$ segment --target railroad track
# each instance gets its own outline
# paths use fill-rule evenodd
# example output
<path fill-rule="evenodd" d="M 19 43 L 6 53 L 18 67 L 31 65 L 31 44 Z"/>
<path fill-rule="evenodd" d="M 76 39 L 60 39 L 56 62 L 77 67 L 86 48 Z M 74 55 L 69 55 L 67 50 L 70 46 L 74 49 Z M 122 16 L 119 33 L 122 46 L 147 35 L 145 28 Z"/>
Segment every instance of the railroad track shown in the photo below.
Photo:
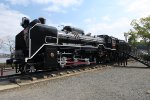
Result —
<path fill-rule="evenodd" d="M 81 73 L 86 72 L 92 71 L 105 69 L 110 68 L 110 66 L 102 65 L 91 65 L 93 66 L 88 66 L 71 68 L 59 70 L 47 71 L 43 71 L 32 73 L 27 74 L 29 75 L 23 75 L 19 74 L 11 75 L 0 77 L 0 82 L 7 81 L 11 82 L 9 83 L 14 83 L 20 85 L 25 85 L 39 82 L 48 80 L 55 79 L 63 77 L 71 76 L 76 75 Z"/>

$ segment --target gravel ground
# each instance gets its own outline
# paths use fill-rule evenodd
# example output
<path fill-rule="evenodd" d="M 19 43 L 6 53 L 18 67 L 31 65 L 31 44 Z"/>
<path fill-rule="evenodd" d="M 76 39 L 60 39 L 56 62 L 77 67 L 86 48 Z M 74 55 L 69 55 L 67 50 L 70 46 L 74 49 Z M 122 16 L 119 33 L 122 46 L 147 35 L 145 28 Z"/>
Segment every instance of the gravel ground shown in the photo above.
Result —
<path fill-rule="evenodd" d="M 79 74 L 79 75 L 62 78 L 60 79 L 52 80 L 36 84 L 22 87 L 17 89 L 12 90 L 3 92 L 0 93 L 0 100 L 150 100 L 150 94 L 147 93 L 148 90 L 150 90 L 150 69 L 143 67 L 139 67 L 144 65 L 142 65 L 138 63 L 131 63 L 130 62 L 129 67 L 113 67 L 108 69 Z"/>

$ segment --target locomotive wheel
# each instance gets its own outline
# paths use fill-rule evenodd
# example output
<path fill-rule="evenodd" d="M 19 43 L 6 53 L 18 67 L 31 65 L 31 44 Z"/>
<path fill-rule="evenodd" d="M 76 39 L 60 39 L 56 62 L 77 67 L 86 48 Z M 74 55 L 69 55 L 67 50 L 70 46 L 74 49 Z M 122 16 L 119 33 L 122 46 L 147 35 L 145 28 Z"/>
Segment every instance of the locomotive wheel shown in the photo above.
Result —
<path fill-rule="evenodd" d="M 21 74 L 25 74 L 29 72 L 28 68 L 29 69 L 26 65 L 24 65 L 20 67 L 20 70 Z"/>
<path fill-rule="evenodd" d="M 26 64 L 25 64 L 24 68 L 24 72 L 27 73 L 29 73 L 31 69 L 30 70 L 30 65 Z"/>
<path fill-rule="evenodd" d="M 26 74 L 30 72 L 32 72 L 33 68 L 28 64 L 22 64 L 22 66 L 21 64 L 19 69 L 21 73 L 22 74 Z"/>
<path fill-rule="evenodd" d="M 24 64 L 19 64 L 19 71 L 22 73 L 20 74 L 24 74 Z"/>
<path fill-rule="evenodd" d="M 97 64 L 105 62 L 104 61 L 104 57 L 103 56 L 105 55 L 104 51 L 104 47 L 103 46 L 99 46 L 98 49 L 97 53 L 98 51 L 96 61 Z"/>

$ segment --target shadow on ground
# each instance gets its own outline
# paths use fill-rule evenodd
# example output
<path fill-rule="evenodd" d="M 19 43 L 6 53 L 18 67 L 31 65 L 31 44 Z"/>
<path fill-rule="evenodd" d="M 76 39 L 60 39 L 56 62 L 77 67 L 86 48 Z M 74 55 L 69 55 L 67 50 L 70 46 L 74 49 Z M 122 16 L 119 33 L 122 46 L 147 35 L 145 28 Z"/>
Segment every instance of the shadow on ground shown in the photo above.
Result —
<path fill-rule="evenodd" d="M 133 68 L 146 69 L 150 69 L 150 67 L 140 66 L 135 66 L 129 65 L 125 66 L 117 65 L 113 65 L 113 67 L 124 68 Z"/>

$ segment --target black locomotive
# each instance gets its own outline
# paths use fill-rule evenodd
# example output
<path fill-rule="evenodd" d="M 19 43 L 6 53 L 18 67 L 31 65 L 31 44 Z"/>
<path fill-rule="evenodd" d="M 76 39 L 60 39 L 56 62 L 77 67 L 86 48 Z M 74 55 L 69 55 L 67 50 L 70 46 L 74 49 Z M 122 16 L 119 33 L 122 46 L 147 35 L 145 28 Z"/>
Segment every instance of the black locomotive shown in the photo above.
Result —
<path fill-rule="evenodd" d="M 130 50 L 130 46 L 124 41 L 107 35 L 103 35 L 91 36 L 91 34 L 85 34 L 83 30 L 70 26 L 64 26 L 62 30 L 57 30 L 57 28 L 51 26 L 45 25 L 45 20 L 44 18 L 33 20 L 31 23 L 25 16 L 22 20 L 22 24 L 21 24 L 24 29 L 20 33 L 16 35 L 15 42 L 15 50 L 14 57 L 7 61 L 8 64 L 15 64 L 16 72 L 26 73 L 32 71 L 43 70 L 47 70 L 55 68 L 61 68 L 77 66 L 82 65 L 87 65 L 103 63 L 114 62 L 118 61 L 123 58 L 128 59 L 127 57 L 123 55 L 124 52 L 129 54 Z"/>

